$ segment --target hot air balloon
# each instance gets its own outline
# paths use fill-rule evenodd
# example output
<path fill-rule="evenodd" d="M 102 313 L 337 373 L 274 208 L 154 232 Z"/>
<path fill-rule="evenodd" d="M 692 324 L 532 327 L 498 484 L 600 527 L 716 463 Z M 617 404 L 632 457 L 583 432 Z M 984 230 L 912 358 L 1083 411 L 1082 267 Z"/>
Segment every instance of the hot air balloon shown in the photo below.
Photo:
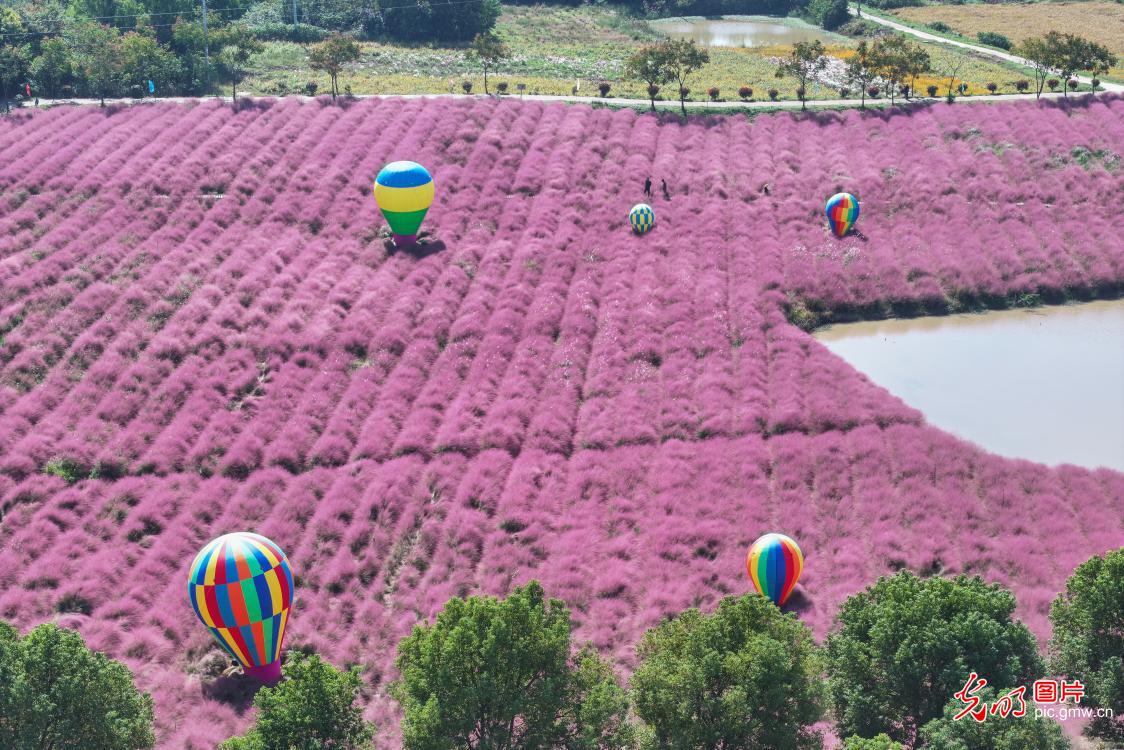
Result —
<path fill-rule="evenodd" d="M 827 202 L 825 210 L 831 230 L 839 238 L 843 238 L 859 218 L 860 206 L 857 198 L 848 193 L 839 193 L 832 196 Z"/>
<path fill-rule="evenodd" d="M 208 543 L 196 556 L 191 566 L 188 581 L 188 595 L 197 616 L 209 629 L 220 645 L 243 666 L 246 673 L 269 685 L 275 684 L 281 677 L 281 649 L 294 591 L 293 577 L 287 558 L 281 549 L 269 539 L 254 533 L 240 532 L 222 536 Z"/>
<path fill-rule="evenodd" d="M 629 221 L 633 231 L 639 235 L 647 234 L 655 225 L 655 216 L 654 211 L 649 205 L 641 203 L 634 206 L 629 213 Z"/>
<path fill-rule="evenodd" d="M 418 230 L 434 199 L 435 189 L 432 177 L 424 167 L 412 161 L 397 161 L 386 165 L 377 176 L 374 187 L 374 196 L 393 233 L 395 245 L 401 247 L 412 245 L 416 242 Z"/>
<path fill-rule="evenodd" d="M 784 604 L 794 589 L 803 569 L 803 554 L 794 540 L 784 534 L 770 533 L 761 537 L 754 542 L 748 553 L 746 563 L 748 575 L 757 591 L 770 599 L 779 606 Z"/>

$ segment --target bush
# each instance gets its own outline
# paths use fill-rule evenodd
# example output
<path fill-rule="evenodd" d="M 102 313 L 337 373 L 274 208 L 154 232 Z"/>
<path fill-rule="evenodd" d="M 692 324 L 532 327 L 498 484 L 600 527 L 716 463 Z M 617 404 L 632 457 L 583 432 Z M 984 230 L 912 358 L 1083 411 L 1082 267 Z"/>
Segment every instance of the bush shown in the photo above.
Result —
<path fill-rule="evenodd" d="M 391 693 L 401 704 L 405 714 L 402 723 L 403 747 L 407 749 L 465 747 L 577 747 L 610 750 L 632 746 L 632 727 L 625 720 L 629 703 L 608 665 L 587 648 L 571 659 L 571 624 L 569 612 L 560 600 L 546 600 L 541 586 L 533 581 L 502 600 L 484 596 L 449 599 L 432 625 L 419 625 L 399 643 L 396 663 L 402 677 L 391 686 Z"/>
<path fill-rule="evenodd" d="M 1066 81 L 1068 89 L 1072 91 L 1078 89 L 1079 83 L 1076 78 L 1072 78 Z"/>
<path fill-rule="evenodd" d="M 890 10 L 903 7 L 910 7 L 924 5 L 924 0 L 867 0 L 864 4 L 871 7 L 884 10 Z"/>
<path fill-rule="evenodd" d="M 873 85 L 868 87 L 867 92 L 868 95 L 873 98 L 877 98 L 881 89 L 877 85 Z"/>
<path fill-rule="evenodd" d="M 1094 92 L 1100 87 L 1101 83 L 1100 79 L 1094 77 L 1091 81 L 1091 88 Z"/>
<path fill-rule="evenodd" d="M 1017 748 L 1040 750 L 1067 750 L 1071 747 L 1058 722 L 1044 717 L 1035 717 L 1032 703 L 1027 700 L 1027 715 L 1022 717 L 1006 716 L 990 716 L 983 722 L 978 722 L 967 716 L 959 720 L 954 720 L 955 716 L 969 706 L 954 697 L 945 708 L 943 717 L 929 722 L 921 729 L 920 736 L 924 747 L 936 750 L 1007 750 Z M 1005 694 L 1006 690 L 997 691 L 987 687 L 977 693 L 983 704 L 990 704 L 998 697 Z"/>
<path fill-rule="evenodd" d="M 1027 91 L 1031 83 L 1027 80 L 1023 79 L 1024 80 L 1019 80 L 1014 83 L 1016 90 L 1021 93 Z"/>
<path fill-rule="evenodd" d="M 473 87 L 473 83 L 468 80 L 464 80 L 461 84 L 461 88 L 465 94 L 471 94 Z"/>
<path fill-rule="evenodd" d="M 647 89 L 649 96 L 653 98 L 657 96 L 660 91 L 660 87 L 654 84 L 650 84 Z"/>
<path fill-rule="evenodd" d="M 505 81 L 501 81 L 496 83 L 497 92 L 502 95 L 507 93 L 509 88 L 509 84 Z"/>
<path fill-rule="evenodd" d="M 928 96 L 933 97 L 937 96 L 938 88 L 936 85 L 927 85 L 926 90 Z"/>
<path fill-rule="evenodd" d="M 688 100 L 690 95 L 691 91 L 688 87 L 680 87 L 679 92 L 680 99 L 684 100 Z"/>
<path fill-rule="evenodd" d="M 1024 625 L 1010 618 L 1017 604 L 1012 594 L 997 585 L 988 585 L 978 578 L 919 578 L 908 570 L 894 576 L 881 578 L 876 584 L 846 600 L 838 617 L 838 629 L 827 638 L 826 651 L 829 686 L 842 735 L 872 736 L 883 732 L 897 741 L 908 742 L 922 725 L 941 716 L 948 699 L 961 689 L 972 671 L 994 685 L 1028 685 L 1045 671 L 1033 636 Z"/>
<path fill-rule="evenodd" d="M 843 744 L 842 750 L 903 750 L 903 746 L 890 738 L 884 733 L 868 739 L 857 736 L 852 736 L 846 739 Z"/>
<path fill-rule="evenodd" d="M 850 18 L 847 5 L 847 0 L 811 0 L 808 6 L 808 15 L 814 23 L 827 30 L 835 30 L 847 23 Z"/>
<path fill-rule="evenodd" d="M 847 99 L 852 91 L 847 87 L 840 87 L 839 91 L 841 99 Z"/>
<path fill-rule="evenodd" d="M 725 597 L 711 616 L 692 609 L 646 633 L 636 651 L 640 664 L 630 681 L 636 714 L 649 725 L 658 748 L 819 748 L 821 738 L 810 728 L 821 717 L 822 685 L 818 653 L 810 631 L 794 617 L 785 615 L 765 597 L 750 595 L 739 598 Z"/>
<path fill-rule="evenodd" d="M 608 95 L 611 89 L 611 83 L 603 81 L 598 84 L 598 89 L 601 97 L 605 97 Z"/>
<path fill-rule="evenodd" d="M 952 29 L 948 24 L 941 21 L 935 21 L 927 24 L 927 28 L 935 32 L 942 33 L 951 33 Z"/>
<path fill-rule="evenodd" d="M 775 101 L 779 95 L 779 91 L 774 88 L 767 91 L 768 95 L 771 100 Z"/>
<path fill-rule="evenodd" d="M 901 84 L 899 87 L 899 91 L 901 95 L 907 98 L 910 96 L 911 90 L 910 86 L 907 84 Z"/>
<path fill-rule="evenodd" d="M 262 41 L 287 41 L 300 44 L 308 44 L 322 41 L 328 37 L 329 32 L 322 28 L 304 23 L 298 23 L 295 27 L 292 23 L 274 22 L 266 22 L 247 26 L 248 30 L 253 36 Z"/>
<path fill-rule="evenodd" d="M 253 704 L 258 711 L 255 723 L 246 735 L 228 740 L 220 746 L 220 750 L 268 750 L 272 748 L 294 748 L 313 747 L 346 750 L 369 748 L 374 729 L 362 719 L 362 707 L 356 704 L 362 684 L 359 670 L 341 671 L 318 657 L 289 650 L 282 668 L 284 679 L 275 687 L 261 689 L 254 698 Z"/>
<path fill-rule="evenodd" d="M 1011 41 L 1005 36 L 995 32 L 985 31 L 977 33 L 977 38 L 980 43 L 1005 50 L 1010 50 L 1012 46 Z"/>
<path fill-rule="evenodd" d="M 719 97 L 720 93 L 720 89 L 717 87 L 710 87 L 707 92 L 709 97 L 713 101 L 717 101 Z"/>
<path fill-rule="evenodd" d="M 998 87 L 996 83 L 992 82 L 986 84 L 987 90 L 992 94 L 996 93 Z"/>
<path fill-rule="evenodd" d="M 1053 91 L 1057 89 L 1060 84 L 1059 80 L 1055 78 L 1047 79 L 1047 86 Z"/>
<path fill-rule="evenodd" d="M 753 89 L 748 86 L 741 86 L 738 90 L 738 94 L 741 99 L 746 100 L 752 98 L 753 94 Z"/>
<path fill-rule="evenodd" d="M 311 97 L 316 95 L 318 88 L 318 84 L 315 82 L 307 82 L 304 87 L 304 91 L 305 95 Z"/>
<path fill-rule="evenodd" d="M 80 635 L 52 624 L 39 625 L 21 639 L 13 628 L 0 621 L 0 748 L 81 748 L 85 750 L 136 750 L 153 747 L 153 704 L 149 696 L 136 690 L 127 667 L 87 648 Z"/>
<path fill-rule="evenodd" d="M 1050 615 L 1053 626 L 1053 637 L 1050 643 L 1050 664 L 1053 672 L 1082 682 L 1086 686 L 1088 704 L 1112 709 L 1116 717 L 1124 716 L 1124 631 L 1120 628 L 1124 615 L 1124 547 L 1090 559 L 1080 565 L 1068 580 L 1065 591 L 1053 602 Z"/>
<path fill-rule="evenodd" d="M 500 0 L 479 0 L 479 2 L 451 3 L 440 0 L 415 0 L 410 3 L 389 4 L 382 12 L 383 23 L 387 34 L 397 39 L 409 41 L 420 41 L 433 40 L 446 42 L 471 40 L 477 35 L 491 31 L 500 12 Z"/>

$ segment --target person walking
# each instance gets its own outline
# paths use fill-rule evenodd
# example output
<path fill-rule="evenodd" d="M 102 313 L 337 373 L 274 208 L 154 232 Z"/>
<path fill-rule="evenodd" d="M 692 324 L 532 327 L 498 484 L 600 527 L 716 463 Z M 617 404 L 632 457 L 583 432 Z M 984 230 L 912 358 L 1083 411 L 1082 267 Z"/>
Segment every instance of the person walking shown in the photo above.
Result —
<path fill-rule="evenodd" d="M 644 193 L 647 198 L 651 198 L 651 192 L 652 182 L 650 177 L 646 177 L 644 184 Z"/>
<path fill-rule="evenodd" d="M 661 179 L 661 185 L 663 196 L 665 200 L 670 201 L 670 196 L 667 184 L 665 179 Z"/>

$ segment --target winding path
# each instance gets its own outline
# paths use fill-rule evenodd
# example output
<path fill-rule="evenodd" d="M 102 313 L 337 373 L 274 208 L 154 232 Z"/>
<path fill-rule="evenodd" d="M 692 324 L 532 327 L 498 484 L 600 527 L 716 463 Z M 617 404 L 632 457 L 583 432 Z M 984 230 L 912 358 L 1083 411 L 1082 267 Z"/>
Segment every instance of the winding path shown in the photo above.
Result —
<path fill-rule="evenodd" d="M 938 34 L 926 32 L 881 16 L 861 13 L 858 7 L 849 4 L 848 9 L 851 15 L 885 26 L 901 33 L 908 34 L 924 40 L 955 46 L 972 52 L 1026 67 L 1033 67 L 1029 61 L 1016 55 L 1004 51 L 951 39 Z M 1099 87 L 1105 91 L 1118 93 L 1124 92 L 1124 85 L 1102 81 Z M 1076 75 L 1074 76 L 1081 84 L 1091 85 L 1091 77 Z"/>

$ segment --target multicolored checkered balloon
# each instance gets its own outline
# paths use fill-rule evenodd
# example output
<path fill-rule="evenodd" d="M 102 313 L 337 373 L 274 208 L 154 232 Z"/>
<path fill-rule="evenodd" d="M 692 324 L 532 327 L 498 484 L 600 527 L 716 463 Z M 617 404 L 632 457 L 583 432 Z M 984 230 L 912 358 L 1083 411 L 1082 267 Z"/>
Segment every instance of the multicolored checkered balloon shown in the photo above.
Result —
<path fill-rule="evenodd" d="M 779 606 L 785 603 L 794 589 L 803 569 L 804 562 L 802 552 L 794 540 L 784 534 L 770 533 L 761 537 L 754 542 L 747 555 L 747 572 L 756 590 L 769 598 Z"/>
<path fill-rule="evenodd" d="M 655 216 L 654 211 L 648 204 L 637 204 L 629 211 L 629 219 L 632 229 L 636 234 L 643 235 L 650 231 L 655 226 Z"/>
<path fill-rule="evenodd" d="M 848 193 L 839 193 L 832 196 L 827 202 L 825 210 L 831 230 L 839 238 L 844 237 L 858 219 L 860 211 L 858 199 Z"/>
<path fill-rule="evenodd" d="M 208 543 L 196 556 L 191 566 L 188 581 L 188 595 L 197 617 L 208 627 L 218 643 L 245 668 L 246 673 L 270 684 L 280 679 L 280 654 L 294 591 L 293 576 L 286 556 L 275 543 L 257 533 L 239 532 L 222 536 Z"/>

